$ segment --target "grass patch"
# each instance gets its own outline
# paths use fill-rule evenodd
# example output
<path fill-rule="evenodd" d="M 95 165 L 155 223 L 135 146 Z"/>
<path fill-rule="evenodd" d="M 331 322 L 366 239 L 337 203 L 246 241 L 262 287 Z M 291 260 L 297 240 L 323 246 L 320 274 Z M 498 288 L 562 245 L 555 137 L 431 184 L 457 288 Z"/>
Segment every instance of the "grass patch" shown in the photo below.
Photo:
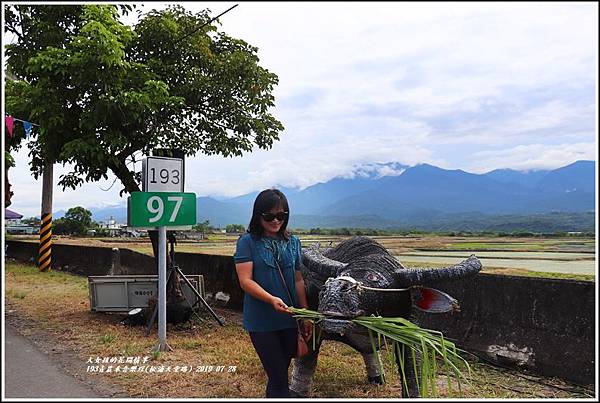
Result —
<path fill-rule="evenodd" d="M 544 272 L 532 271 L 523 269 L 505 268 L 486 268 L 482 272 L 491 274 L 502 275 L 508 275 L 528 277 L 543 278 L 584 281 L 595 282 L 595 275 L 579 274 L 566 273 Z"/>
<path fill-rule="evenodd" d="M 187 350 L 191 350 L 195 349 L 200 348 L 202 344 L 200 340 L 194 339 L 186 339 L 188 340 L 183 340 L 176 346 L 173 347 L 177 348 L 181 348 Z"/>
<path fill-rule="evenodd" d="M 100 336 L 98 339 L 99 342 L 103 344 L 110 344 L 115 341 L 116 337 L 115 335 L 111 334 L 107 334 Z"/>
<path fill-rule="evenodd" d="M 26 294 L 25 292 L 20 291 L 16 291 L 12 289 L 8 289 L 10 290 L 7 290 L 7 294 L 13 297 L 18 299 L 22 299 L 25 298 Z"/>
<path fill-rule="evenodd" d="M 143 352 L 141 346 L 136 343 L 128 343 L 130 342 L 126 343 L 121 352 L 121 356 L 122 355 L 127 357 L 132 356 L 139 354 Z"/>

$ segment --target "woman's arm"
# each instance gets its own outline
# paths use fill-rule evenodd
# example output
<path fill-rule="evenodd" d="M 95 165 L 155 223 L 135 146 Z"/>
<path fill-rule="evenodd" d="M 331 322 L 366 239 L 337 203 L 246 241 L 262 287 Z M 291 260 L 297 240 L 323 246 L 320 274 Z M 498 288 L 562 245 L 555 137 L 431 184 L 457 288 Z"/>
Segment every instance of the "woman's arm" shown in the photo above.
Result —
<path fill-rule="evenodd" d="M 278 297 L 272 295 L 266 291 L 252 278 L 253 264 L 252 262 L 236 263 L 236 270 L 240 286 L 245 292 L 255 298 L 263 301 L 273 306 L 276 311 L 282 313 L 291 313 L 288 309 L 287 305 Z"/>

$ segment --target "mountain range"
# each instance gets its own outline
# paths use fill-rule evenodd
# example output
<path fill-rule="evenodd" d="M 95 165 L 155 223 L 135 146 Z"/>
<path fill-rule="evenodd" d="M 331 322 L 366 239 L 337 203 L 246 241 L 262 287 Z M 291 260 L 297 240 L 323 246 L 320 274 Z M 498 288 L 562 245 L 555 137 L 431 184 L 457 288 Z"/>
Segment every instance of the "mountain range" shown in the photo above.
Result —
<path fill-rule="evenodd" d="M 427 164 L 421 164 L 411 167 L 395 163 L 377 164 L 376 169 L 357 169 L 352 176 L 336 178 L 301 189 L 279 187 L 287 196 L 291 212 L 289 228 L 329 228 L 352 227 L 375 228 L 404 228 L 409 227 L 433 229 L 444 223 L 445 227 L 472 222 L 483 219 L 488 221 L 494 217 L 499 224 L 503 217 L 518 217 L 561 213 L 570 214 L 585 214 L 591 221 L 592 229 L 595 215 L 595 161 L 579 161 L 554 170 L 520 171 L 509 169 L 500 169 L 481 174 L 468 173 L 462 170 L 447 170 Z M 219 200 L 209 197 L 197 197 L 198 223 L 208 219 L 211 225 L 221 227 L 231 224 L 248 224 L 254 200 L 259 190 L 242 196 Z M 126 206 L 107 208 L 90 208 L 96 221 L 106 220 L 111 216 L 119 222 L 126 222 Z M 54 217 L 61 217 L 59 211 Z"/>

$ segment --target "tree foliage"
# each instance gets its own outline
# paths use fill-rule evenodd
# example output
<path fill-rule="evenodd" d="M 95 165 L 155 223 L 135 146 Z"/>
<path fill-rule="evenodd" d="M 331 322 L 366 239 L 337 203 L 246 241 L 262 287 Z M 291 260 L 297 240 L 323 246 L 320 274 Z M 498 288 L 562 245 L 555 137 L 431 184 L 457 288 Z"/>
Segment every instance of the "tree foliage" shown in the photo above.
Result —
<path fill-rule="evenodd" d="M 132 6 L 102 5 L 15 5 L 6 6 L 5 31 L 16 35 L 16 41 L 6 47 L 8 66 L 17 80 L 8 82 L 6 88 L 6 111 L 11 115 L 40 124 L 40 132 L 30 144 L 31 170 L 36 179 L 42 172 L 45 161 L 73 164 L 73 170 L 58 179 L 63 188 L 75 188 L 84 182 L 106 179 L 110 170 L 122 182 L 124 192 L 139 191 L 139 176 L 127 164 L 158 147 L 183 149 L 188 156 L 198 153 L 239 156 L 255 147 L 270 148 L 284 127 L 268 111 L 275 104 L 272 93 L 278 77 L 258 64 L 257 48 L 218 31 L 214 24 L 203 25 L 210 20 L 208 9 L 194 15 L 180 6 L 147 13 L 134 28 L 119 22 L 119 14 L 131 11 Z"/>
<path fill-rule="evenodd" d="M 22 223 L 33 227 L 39 228 L 41 225 L 41 221 L 39 218 L 35 217 L 31 217 L 20 220 Z"/>
<path fill-rule="evenodd" d="M 88 229 L 92 228 L 94 224 L 92 220 L 92 213 L 88 210 L 78 205 L 77 207 L 71 208 L 67 211 L 64 217 L 53 221 L 53 233 L 59 234 L 76 235 L 85 235 Z"/>
<path fill-rule="evenodd" d="M 240 233 L 245 232 L 245 228 L 244 225 L 238 224 L 228 224 L 225 229 L 226 231 L 226 233 Z"/>
<path fill-rule="evenodd" d="M 198 223 L 192 227 L 192 230 L 205 234 L 213 231 L 216 229 L 212 226 L 211 227 L 209 220 L 205 220 L 204 222 Z"/>

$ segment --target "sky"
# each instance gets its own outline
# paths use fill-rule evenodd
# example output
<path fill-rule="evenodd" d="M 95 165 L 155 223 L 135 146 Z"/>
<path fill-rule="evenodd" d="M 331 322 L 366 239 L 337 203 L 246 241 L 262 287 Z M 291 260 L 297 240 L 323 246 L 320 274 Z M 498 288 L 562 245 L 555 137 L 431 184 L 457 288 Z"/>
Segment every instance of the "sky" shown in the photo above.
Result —
<path fill-rule="evenodd" d="M 598 4 L 594 2 L 504 3 L 317 2 L 179 2 L 194 13 L 208 7 L 214 17 L 234 5 L 240 5 L 219 18 L 221 31 L 257 47 L 261 66 L 278 75 L 280 81 L 274 91 L 275 107 L 270 111 L 286 127 L 271 150 L 259 150 L 234 158 L 199 155 L 186 158 L 185 190 L 199 196 L 232 197 L 273 186 L 304 188 L 339 176 L 352 177 L 363 167 L 394 162 L 410 166 L 423 163 L 480 174 L 503 167 L 519 170 L 555 169 L 579 160 L 597 160 Z M 14 193 L 10 209 L 27 217 L 41 214 L 41 178 L 36 180 L 30 175 L 26 144 L 15 156 L 17 166 L 9 171 Z M 89 208 L 126 203 L 119 195 L 120 185 L 110 180 L 86 184 L 75 190 L 54 188 L 54 212 L 79 205 Z M 54 166 L 54 184 L 70 166 Z M 141 10 L 166 7 L 167 3 L 150 3 Z M 380 174 L 400 174 L 383 167 Z M 134 24 L 134 14 L 125 22 Z"/>

